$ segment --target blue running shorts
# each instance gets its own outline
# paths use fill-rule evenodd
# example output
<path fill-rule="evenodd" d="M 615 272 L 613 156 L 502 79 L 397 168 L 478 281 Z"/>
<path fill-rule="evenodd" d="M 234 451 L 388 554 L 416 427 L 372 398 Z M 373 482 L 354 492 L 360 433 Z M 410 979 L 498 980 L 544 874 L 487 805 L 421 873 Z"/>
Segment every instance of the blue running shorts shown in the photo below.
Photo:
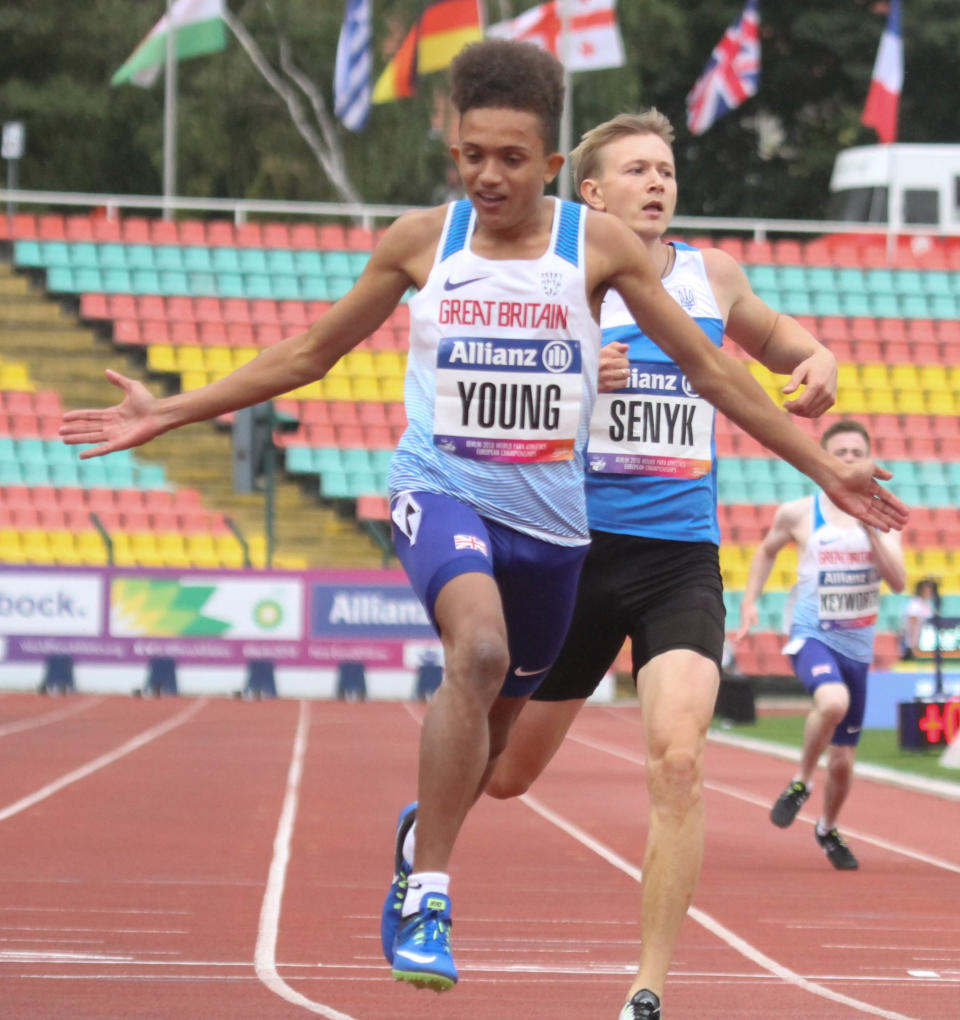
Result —
<path fill-rule="evenodd" d="M 499 589 L 505 617 L 511 663 L 500 695 L 523 698 L 537 687 L 558 655 L 572 615 L 580 569 L 589 545 L 562 546 L 540 540 L 485 518 L 454 497 L 426 492 L 403 492 L 390 501 L 394 546 L 413 588 L 439 633 L 434 608 L 438 594 L 447 582 L 463 573 L 482 572 L 493 578 Z"/>
<path fill-rule="evenodd" d="M 842 746 L 856 746 L 860 738 L 865 711 L 867 678 L 870 664 L 852 659 L 830 648 L 813 638 L 805 638 L 803 645 L 796 653 L 790 656 L 797 676 L 811 695 L 821 684 L 838 682 L 845 684 L 849 692 L 849 707 L 846 714 L 834 731 L 831 743 Z"/>

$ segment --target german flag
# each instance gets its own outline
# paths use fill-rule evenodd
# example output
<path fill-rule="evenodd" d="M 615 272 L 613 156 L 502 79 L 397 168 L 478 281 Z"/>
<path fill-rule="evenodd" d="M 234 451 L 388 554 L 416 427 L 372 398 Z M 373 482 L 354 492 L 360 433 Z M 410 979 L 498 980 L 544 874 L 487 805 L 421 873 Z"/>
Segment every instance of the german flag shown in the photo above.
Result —
<path fill-rule="evenodd" d="M 373 91 L 372 102 L 376 104 L 384 103 L 415 94 L 417 76 L 446 68 L 463 47 L 484 37 L 478 0 L 440 0 L 429 5 L 407 34 L 394 57 L 378 78 Z"/>

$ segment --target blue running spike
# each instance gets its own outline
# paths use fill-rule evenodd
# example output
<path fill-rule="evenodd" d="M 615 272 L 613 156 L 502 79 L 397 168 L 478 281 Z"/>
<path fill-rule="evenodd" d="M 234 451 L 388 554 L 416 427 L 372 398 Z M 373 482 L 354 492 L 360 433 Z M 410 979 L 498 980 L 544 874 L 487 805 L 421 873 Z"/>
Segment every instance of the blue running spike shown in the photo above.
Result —
<path fill-rule="evenodd" d="M 384 957 L 388 963 L 393 964 L 393 948 L 396 935 L 401 923 L 403 902 L 406 894 L 408 877 L 412 868 L 412 862 L 406 860 L 403 855 L 403 845 L 406 837 L 416 818 L 417 801 L 404 806 L 399 815 L 396 829 L 393 879 L 384 902 L 381 918 L 381 940 Z"/>
<path fill-rule="evenodd" d="M 452 926 L 449 897 L 439 893 L 429 893 L 424 896 L 419 912 L 406 920 L 398 931 L 393 952 L 393 978 L 409 983 L 418 988 L 429 988 L 439 993 L 448 990 L 456 984 L 458 976 L 451 953 L 450 939 Z"/>

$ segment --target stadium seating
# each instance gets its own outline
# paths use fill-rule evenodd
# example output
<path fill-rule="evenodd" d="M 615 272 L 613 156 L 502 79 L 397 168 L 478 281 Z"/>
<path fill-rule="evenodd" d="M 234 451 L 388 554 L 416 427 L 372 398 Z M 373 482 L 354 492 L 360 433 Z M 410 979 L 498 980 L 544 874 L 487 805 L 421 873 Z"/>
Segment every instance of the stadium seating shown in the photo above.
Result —
<path fill-rule="evenodd" d="M 755 291 L 773 306 L 791 314 L 832 348 L 840 363 L 837 405 L 821 422 L 796 422 L 814 436 L 841 416 L 857 417 L 871 431 L 875 455 L 895 472 L 894 490 L 915 509 L 905 536 L 909 583 L 933 573 L 949 599 L 960 595 L 960 244 L 899 245 L 890 262 L 883 237 L 752 240 L 700 236 L 688 238 L 700 246 L 718 245 L 743 264 Z M 17 214 L 2 227 L 18 267 L 42 278 L 49 292 L 78 299 L 80 316 L 128 350 L 141 350 L 147 371 L 187 389 L 203 385 L 253 358 L 258 350 L 304 328 L 350 287 L 366 264 L 376 233 L 338 224 L 173 221 Z M 47 394 L 32 394 L 26 366 L 0 362 L 0 550 L 18 548 L 22 556 L 46 553 L 64 563 L 77 554 L 83 531 L 68 539 L 72 521 L 92 512 L 120 528 L 119 555 L 137 562 L 209 565 L 237 560 L 222 522 L 200 507 L 146 504 L 149 493 L 168 493 L 152 466 L 132 458 L 94 469 L 95 478 L 55 441 L 59 409 Z M 358 520 L 386 522 L 386 465 L 405 423 L 402 395 L 408 314 L 403 304 L 388 322 L 328 374 L 276 403 L 300 423 L 293 434 L 278 435 L 285 470 L 330 502 L 355 504 Z M 812 492 L 809 481 L 718 415 L 721 558 L 729 620 L 735 623 L 751 554 L 769 524 L 776 504 Z M 740 665 L 761 671 L 785 669 L 778 636 L 786 592 L 795 574 L 795 553 L 783 551 L 761 606 L 761 631 L 739 649 Z M 903 599 L 889 594 L 881 602 L 879 660 L 896 656 L 892 638 Z M 782 378 L 751 362 L 750 370 L 775 402 L 783 403 Z M 68 507 L 50 492 L 81 493 Z"/>

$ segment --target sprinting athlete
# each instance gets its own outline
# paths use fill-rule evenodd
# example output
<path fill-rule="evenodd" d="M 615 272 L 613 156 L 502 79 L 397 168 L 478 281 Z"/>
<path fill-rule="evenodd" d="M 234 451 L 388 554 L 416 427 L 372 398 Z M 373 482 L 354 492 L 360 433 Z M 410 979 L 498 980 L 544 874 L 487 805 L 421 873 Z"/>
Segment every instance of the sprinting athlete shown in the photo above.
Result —
<path fill-rule="evenodd" d="M 815 826 L 815 838 L 834 867 L 841 870 L 856 870 L 860 864 L 837 829 L 837 820 L 852 786 L 853 765 L 865 711 L 867 675 L 872 662 L 880 582 L 885 581 L 895 593 L 904 589 L 907 576 L 899 533 L 880 534 L 836 508 L 823 493 L 782 504 L 752 560 L 742 603 L 738 641 L 758 622 L 756 603 L 781 548 L 794 541 L 800 554 L 789 643 L 785 647 L 797 675 L 814 699 L 806 719 L 800 768 L 771 810 L 771 822 L 781 828 L 788 827 L 810 795 L 819 757 L 828 752 L 822 812 Z M 858 421 L 841 420 L 826 428 L 820 441 L 828 453 L 850 464 L 870 458 L 870 437 Z"/>
<path fill-rule="evenodd" d="M 444 642 L 445 678 L 429 704 L 420 739 L 416 857 L 392 887 L 384 939 L 395 978 L 422 988 L 449 989 L 458 979 L 450 949 L 449 858 L 467 812 L 484 787 L 490 765 L 503 748 L 515 714 L 553 662 L 566 629 L 588 535 L 581 458 L 597 379 L 600 304 L 608 288 L 616 288 L 648 333 L 679 362 L 694 389 L 828 490 L 832 499 L 881 527 L 902 526 L 905 506 L 876 481 L 890 474 L 871 463 L 848 468 L 793 427 L 741 365 L 718 352 L 664 290 L 645 250 L 623 223 L 543 195 L 564 161 L 556 149 L 563 90 L 560 62 L 533 44 L 491 39 L 466 47 L 452 65 L 452 97 L 460 115 L 458 144 L 452 148 L 469 202 L 410 212 L 385 231 L 354 288 L 306 331 L 271 347 L 233 373 L 201 389 L 156 400 L 140 384 L 110 372 L 126 396 L 115 408 L 67 413 L 61 433 L 67 442 L 99 444 L 84 457 L 137 445 L 172 428 L 262 401 L 323 377 L 338 358 L 376 330 L 412 285 L 419 293 L 411 303 L 411 349 L 405 386 L 409 424 L 390 471 L 391 505 L 397 553 Z"/>
<path fill-rule="evenodd" d="M 632 639 L 633 670 L 643 711 L 650 817 L 643 868 L 641 957 L 622 1020 L 658 1018 L 669 963 L 700 872 L 703 843 L 702 785 L 704 744 L 718 689 L 725 619 L 719 567 L 714 409 L 693 390 L 684 371 L 645 334 L 616 292 L 609 292 L 602 307 L 604 362 L 628 364 L 628 384 L 600 396 L 591 422 L 586 481 L 592 544 L 582 571 L 573 619 L 562 651 L 549 674 L 519 716 L 506 751 L 499 759 L 487 792 L 502 798 L 523 793 L 550 762 L 578 713 L 610 667 L 627 637 Z M 652 109 L 639 114 L 623 114 L 589 131 L 573 154 L 576 183 L 584 202 L 625 222 L 644 245 L 668 292 L 716 347 L 726 334 L 754 357 L 777 372 L 793 372 L 787 392 L 807 387 L 788 407 L 794 414 L 817 416 L 829 407 L 835 396 L 836 362 L 832 355 L 792 318 L 774 312 L 754 294 L 744 273 L 726 252 L 663 241 L 678 200 L 672 125 L 664 115 Z"/>

